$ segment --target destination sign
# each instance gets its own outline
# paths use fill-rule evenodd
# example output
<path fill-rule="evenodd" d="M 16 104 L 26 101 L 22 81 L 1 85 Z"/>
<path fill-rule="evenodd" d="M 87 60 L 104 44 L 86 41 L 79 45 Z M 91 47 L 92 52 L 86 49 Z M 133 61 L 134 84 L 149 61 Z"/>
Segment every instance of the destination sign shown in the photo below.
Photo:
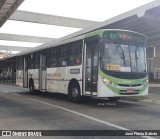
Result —
<path fill-rule="evenodd" d="M 139 34 L 131 32 L 119 31 L 111 31 L 113 32 L 109 31 L 111 32 L 105 32 L 103 38 L 104 36 L 104 40 L 108 41 L 106 40 L 115 41 L 124 41 L 128 42 L 141 43 L 145 43 L 145 37 Z"/>
<path fill-rule="evenodd" d="M 119 72 L 120 68 L 120 65 L 117 65 L 107 64 L 107 70 L 118 70 Z"/>

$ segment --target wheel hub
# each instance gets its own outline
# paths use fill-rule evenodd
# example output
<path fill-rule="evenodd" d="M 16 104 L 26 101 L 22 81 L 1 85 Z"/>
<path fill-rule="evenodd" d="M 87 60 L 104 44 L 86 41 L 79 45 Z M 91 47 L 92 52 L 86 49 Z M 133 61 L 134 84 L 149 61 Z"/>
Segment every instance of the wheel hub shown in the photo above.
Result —
<path fill-rule="evenodd" d="M 72 91 L 72 96 L 75 97 L 78 95 L 78 89 L 77 88 L 73 88 Z"/>

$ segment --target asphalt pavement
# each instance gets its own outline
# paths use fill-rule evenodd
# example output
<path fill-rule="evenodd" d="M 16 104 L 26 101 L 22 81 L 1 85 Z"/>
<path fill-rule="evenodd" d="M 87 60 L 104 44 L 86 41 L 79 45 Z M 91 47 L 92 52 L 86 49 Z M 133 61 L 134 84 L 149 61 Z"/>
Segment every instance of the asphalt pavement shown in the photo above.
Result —
<path fill-rule="evenodd" d="M 3 130 L 160 130 L 160 103 L 155 101 L 141 101 L 121 100 L 116 103 L 110 103 L 107 99 L 85 98 L 82 104 L 76 104 L 68 100 L 66 95 L 58 94 L 54 93 L 41 93 L 34 95 L 29 94 L 28 89 L 26 89 L 14 86 L 0 85 L 0 129 Z M 118 136 L 110 137 L 97 137 L 99 136 L 85 137 L 86 136 L 80 137 L 81 136 L 75 137 L 72 136 L 68 137 L 60 137 L 56 136 L 55 138 L 118 138 L 160 138 L 156 136 L 148 137 L 150 136 L 126 136 L 116 137 Z M 159 87 L 153 87 L 149 89 L 149 94 L 147 100 L 154 99 L 160 100 L 158 92 Z M 48 138 L 52 138 L 54 137 L 46 137 Z"/>

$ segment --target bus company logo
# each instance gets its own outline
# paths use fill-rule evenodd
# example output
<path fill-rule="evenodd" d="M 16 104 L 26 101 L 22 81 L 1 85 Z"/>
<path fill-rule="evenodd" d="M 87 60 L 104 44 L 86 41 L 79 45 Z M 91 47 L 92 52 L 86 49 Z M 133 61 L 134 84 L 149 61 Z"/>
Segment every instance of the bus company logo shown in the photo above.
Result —
<path fill-rule="evenodd" d="M 12 136 L 11 131 L 2 131 L 2 136 Z"/>

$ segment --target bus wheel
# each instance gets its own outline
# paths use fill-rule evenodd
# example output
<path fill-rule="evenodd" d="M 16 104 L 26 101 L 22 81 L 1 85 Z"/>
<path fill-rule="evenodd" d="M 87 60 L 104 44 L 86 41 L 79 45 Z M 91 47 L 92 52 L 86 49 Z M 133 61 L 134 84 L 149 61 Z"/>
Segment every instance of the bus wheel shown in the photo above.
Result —
<path fill-rule="evenodd" d="M 74 84 L 71 86 L 70 93 L 71 98 L 73 102 L 78 103 L 79 103 L 81 99 L 80 92 L 80 88 L 78 84 L 76 84 L 78 83 Z"/>
<path fill-rule="evenodd" d="M 109 99 L 108 97 L 109 101 L 113 102 L 117 102 L 119 99 L 119 97 L 109 97 Z"/>

